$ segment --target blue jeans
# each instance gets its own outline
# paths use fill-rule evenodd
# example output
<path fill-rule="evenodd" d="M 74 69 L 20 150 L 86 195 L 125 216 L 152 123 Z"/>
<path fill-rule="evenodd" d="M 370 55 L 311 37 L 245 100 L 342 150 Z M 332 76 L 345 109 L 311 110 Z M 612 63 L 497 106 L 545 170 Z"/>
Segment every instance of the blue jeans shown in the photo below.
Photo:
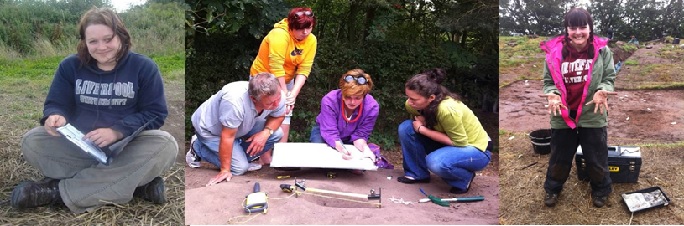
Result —
<path fill-rule="evenodd" d="M 269 137 L 263 149 L 253 156 L 247 156 L 246 150 L 252 142 L 246 142 L 247 139 L 253 135 L 264 130 L 265 126 L 265 121 L 256 121 L 256 123 L 250 132 L 244 136 L 239 138 L 236 138 L 233 144 L 231 167 L 231 173 L 234 175 L 241 175 L 248 171 L 247 170 L 250 162 L 273 148 L 274 144 L 282 138 L 283 134 L 282 130 L 279 128 Z M 218 153 L 220 139 L 214 140 L 208 140 L 204 139 L 200 136 L 197 136 L 197 142 L 193 143 L 192 145 L 198 156 L 202 159 L 220 168 L 221 164 Z"/>
<path fill-rule="evenodd" d="M 443 179 L 447 183 L 452 186 L 462 190 L 466 190 L 470 181 L 474 176 L 474 171 L 479 171 L 488 165 L 492 154 L 487 150 L 483 152 L 473 146 L 468 146 L 462 147 L 445 145 L 415 132 L 412 125 L 412 120 L 406 120 L 400 124 L 398 131 L 403 155 L 403 164 L 405 175 L 417 179 L 425 179 L 430 177 L 430 171 Z"/>
<path fill-rule="evenodd" d="M 313 143 L 326 143 L 324 139 L 322 137 L 320 130 L 320 126 L 318 125 L 314 125 L 312 128 L 310 136 L 310 142 Z M 348 136 L 347 140 L 345 140 L 341 138 L 341 140 L 343 143 L 344 144 L 353 144 L 353 140 L 352 142 Z"/>
<path fill-rule="evenodd" d="M 318 125 L 314 125 L 311 131 L 310 138 L 310 142 L 313 143 L 325 143 L 325 142 L 320 132 L 320 128 Z"/>

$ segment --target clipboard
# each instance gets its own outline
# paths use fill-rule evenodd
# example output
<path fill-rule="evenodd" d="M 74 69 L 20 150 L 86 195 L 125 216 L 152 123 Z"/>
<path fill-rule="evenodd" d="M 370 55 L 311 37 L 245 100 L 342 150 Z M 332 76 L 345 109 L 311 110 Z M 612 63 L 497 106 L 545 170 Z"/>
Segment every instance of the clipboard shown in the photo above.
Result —
<path fill-rule="evenodd" d="M 91 141 L 83 139 L 84 135 L 81 131 L 69 124 L 65 124 L 67 125 L 55 129 L 68 140 L 76 145 L 83 151 L 87 153 L 99 162 L 105 165 L 109 165 L 109 158 L 106 153 Z"/>

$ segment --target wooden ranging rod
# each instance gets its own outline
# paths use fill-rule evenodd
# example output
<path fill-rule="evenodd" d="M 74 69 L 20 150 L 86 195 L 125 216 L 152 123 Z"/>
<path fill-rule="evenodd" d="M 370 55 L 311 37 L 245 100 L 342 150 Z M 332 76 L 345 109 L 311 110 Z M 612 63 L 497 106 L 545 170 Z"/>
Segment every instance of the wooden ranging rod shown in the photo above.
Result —
<path fill-rule="evenodd" d="M 306 192 L 309 193 L 313 193 L 323 195 L 333 195 L 350 198 L 361 199 L 370 201 L 371 200 L 379 200 L 378 206 L 380 209 L 381 205 L 381 187 L 377 194 L 374 189 L 370 190 L 369 194 L 365 194 L 342 192 L 328 190 L 309 187 L 305 187 L 305 180 L 298 181 L 295 177 L 295 181 L 294 185 L 286 184 L 281 184 L 280 186 L 281 190 L 287 193 L 295 192 L 295 195 L 298 197 L 300 193 Z M 300 188 L 302 192 L 297 191 Z"/>

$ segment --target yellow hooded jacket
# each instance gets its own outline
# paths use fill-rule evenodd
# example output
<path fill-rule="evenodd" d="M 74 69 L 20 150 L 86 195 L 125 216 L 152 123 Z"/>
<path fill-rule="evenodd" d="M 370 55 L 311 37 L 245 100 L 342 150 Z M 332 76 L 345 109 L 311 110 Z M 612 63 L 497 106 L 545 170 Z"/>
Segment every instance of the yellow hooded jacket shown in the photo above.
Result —
<path fill-rule="evenodd" d="M 259 49 L 258 54 L 251 67 L 250 74 L 253 76 L 261 72 L 268 72 L 275 75 L 276 78 L 285 77 L 285 82 L 289 83 L 296 75 L 301 74 L 308 77 L 311 71 L 316 52 L 317 40 L 313 34 L 309 34 L 303 41 L 297 41 L 288 28 L 288 24 L 287 17 L 274 25 L 274 27 L 263 40 Z"/>

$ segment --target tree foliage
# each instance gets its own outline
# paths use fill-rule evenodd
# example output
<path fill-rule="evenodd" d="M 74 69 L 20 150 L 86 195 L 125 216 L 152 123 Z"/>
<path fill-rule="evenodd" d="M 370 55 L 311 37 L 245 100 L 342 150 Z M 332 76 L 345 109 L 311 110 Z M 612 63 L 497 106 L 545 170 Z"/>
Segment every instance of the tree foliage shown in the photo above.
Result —
<path fill-rule="evenodd" d="M 523 0 L 500 0 L 499 16 L 501 16 L 500 33 L 505 35 L 511 32 L 544 35 L 556 35 L 565 31 L 561 24 L 563 15 L 573 6 L 584 7 L 591 13 L 595 23 L 595 33 L 605 36 L 608 28 L 612 28 L 617 39 L 626 40 L 633 35 L 642 40 L 652 40 L 668 36 L 681 37 L 684 26 L 681 19 L 684 14 L 683 0 L 615 0 L 593 1 L 588 5 L 581 5 L 574 1 L 560 0 L 545 0 L 541 1 Z"/>
<path fill-rule="evenodd" d="M 23 0 L 21 1 L 0 1 L 0 45 L 9 48 L 23 56 L 30 56 L 35 55 L 42 51 L 45 45 L 37 45 L 45 40 L 55 48 L 69 49 L 69 53 L 74 53 L 78 32 L 76 28 L 82 14 L 93 7 L 112 7 L 110 0 Z M 169 53 L 177 53 L 183 50 L 184 35 L 182 26 L 184 17 L 179 16 L 181 12 L 185 11 L 180 3 L 155 3 L 151 1 L 143 5 L 135 7 L 119 15 L 131 33 L 134 43 L 134 50 L 145 54 L 156 53 L 162 54 Z"/>
<path fill-rule="evenodd" d="M 443 85 L 465 97 L 465 103 L 476 109 L 484 105 L 490 110 L 498 94 L 497 27 L 498 20 L 495 3 L 483 0 L 348 0 L 319 1 L 315 0 L 283 1 L 250 0 L 244 1 L 193 0 L 185 2 L 190 8 L 186 13 L 186 53 L 187 57 L 186 96 L 187 131 L 191 134 L 190 116 L 201 103 L 227 83 L 248 78 L 248 71 L 261 41 L 276 22 L 285 17 L 291 7 L 311 7 L 318 21 L 313 33 L 319 40 L 317 54 L 312 72 L 298 99 L 292 124 L 291 141 L 308 141 L 308 133 L 320 108 L 320 99 L 329 91 L 337 88 L 337 82 L 342 74 L 353 68 L 361 68 L 371 75 L 376 85 L 371 94 L 381 103 L 381 115 L 371 140 L 387 147 L 396 145 L 396 127 L 406 116 L 404 108 L 403 86 L 405 81 L 414 74 L 436 67 L 445 68 L 450 76 Z"/>

